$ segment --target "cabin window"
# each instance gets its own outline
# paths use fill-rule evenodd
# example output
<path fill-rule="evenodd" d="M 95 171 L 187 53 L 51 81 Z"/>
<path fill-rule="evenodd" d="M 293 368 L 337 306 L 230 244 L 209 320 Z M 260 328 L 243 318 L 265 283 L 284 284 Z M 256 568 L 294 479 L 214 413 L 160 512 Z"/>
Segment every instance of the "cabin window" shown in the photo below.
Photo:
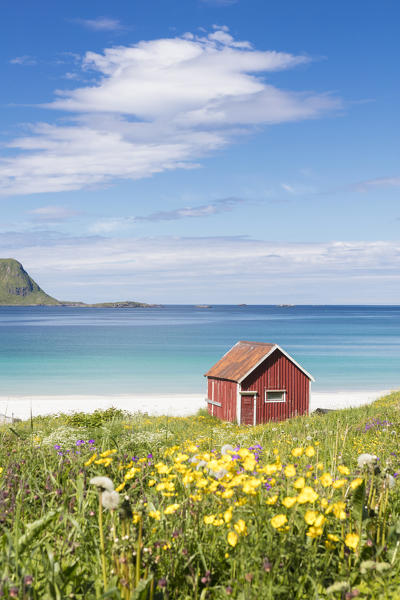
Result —
<path fill-rule="evenodd" d="M 268 403 L 275 403 L 286 402 L 286 391 L 284 390 L 265 390 L 265 402 Z"/>

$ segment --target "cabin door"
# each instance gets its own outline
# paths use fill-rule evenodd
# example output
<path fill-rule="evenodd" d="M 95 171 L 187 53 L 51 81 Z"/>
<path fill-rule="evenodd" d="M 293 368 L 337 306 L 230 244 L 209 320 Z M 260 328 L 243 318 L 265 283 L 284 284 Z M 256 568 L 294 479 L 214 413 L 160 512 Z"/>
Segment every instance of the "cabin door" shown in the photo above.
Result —
<path fill-rule="evenodd" d="M 242 394 L 241 399 L 241 424 L 252 425 L 256 425 L 256 400 L 257 394 L 256 393 L 252 394 Z"/>

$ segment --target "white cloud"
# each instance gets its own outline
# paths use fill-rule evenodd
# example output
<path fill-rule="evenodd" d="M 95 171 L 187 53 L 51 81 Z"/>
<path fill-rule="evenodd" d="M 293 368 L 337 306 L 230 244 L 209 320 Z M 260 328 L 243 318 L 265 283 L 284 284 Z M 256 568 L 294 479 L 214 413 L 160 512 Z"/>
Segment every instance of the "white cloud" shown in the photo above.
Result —
<path fill-rule="evenodd" d="M 93 223 L 88 230 L 92 233 L 101 234 L 107 234 L 128 229 L 137 222 L 149 222 L 172 221 L 188 218 L 202 218 L 226 212 L 232 211 L 236 206 L 245 202 L 243 198 L 228 197 L 206 204 L 196 206 L 179 208 L 166 211 L 158 211 L 145 216 L 136 216 L 116 217 L 101 219 Z"/>
<path fill-rule="evenodd" d="M 12 64 L 24 65 L 29 66 L 37 64 L 37 62 L 36 58 L 28 55 L 24 55 L 22 56 L 16 57 L 8 61 Z"/>
<path fill-rule="evenodd" d="M 69 209 L 63 206 L 50 205 L 50 206 L 39 207 L 28 212 L 32 215 L 35 220 L 43 222 L 58 222 L 67 220 L 79 214 L 79 212 L 74 210 Z"/>
<path fill-rule="evenodd" d="M 356 184 L 357 191 L 366 191 L 378 188 L 385 187 L 400 187 L 400 177 L 396 176 L 392 177 L 385 177 L 369 180 Z"/>
<path fill-rule="evenodd" d="M 57 97 L 48 107 L 69 112 L 72 119 L 59 125 L 43 123 L 33 125 L 27 135 L 10 143 L 9 147 L 17 150 L 15 156 L 0 160 L 0 194 L 22 194 L 76 190 L 95 185 L 104 185 L 116 179 L 137 179 L 170 169 L 193 168 L 199 158 L 232 142 L 241 133 L 251 131 L 254 126 L 316 118 L 339 107 L 340 101 L 326 94 L 300 93 L 281 90 L 265 82 L 265 73 L 292 68 L 308 62 L 309 58 L 281 52 L 254 50 L 249 42 L 237 41 L 229 33 L 226 27 L 215 27 L 209 35 L 145 41 L 134 45 L 109 48 L 102 53 L 87 52 L 83 60 L 83 67 L 97 78 L 94 84 L 56 93 Z"/>
<path fill-rule="evenodd" d="M 106 17 L 98 17 L 94 19 L 78 19 L 77 21 L 86 27 L 93 30 L 98 31 L 113 31 L 118 30 L 122 28 L 121 22 L 117 19 Z"/>
<path fill-rule="evenodd" d="M 362 242 L 284 243 L 263 241 L 237 237 L 180 238 L 175 237 L 127 238 L 69 238 L 61 235 L 58 240 L 54 232 L 34 233 L 31 241 L 29 235 L 11 234 L 0 237 L 0 251 L 21 261 L 28 270 L 32 270 L 41 285 L 55 296 L 89 301 L 128 298 L 162 302 L 197 302 L 200 298 L 208 302 L 259 302 L 267 304 L 289 299 L 294 302 L 323 303 L 347 302 L 378 303 L 393 303 L 398 297 L 400 285 L 400 242 Z"/>

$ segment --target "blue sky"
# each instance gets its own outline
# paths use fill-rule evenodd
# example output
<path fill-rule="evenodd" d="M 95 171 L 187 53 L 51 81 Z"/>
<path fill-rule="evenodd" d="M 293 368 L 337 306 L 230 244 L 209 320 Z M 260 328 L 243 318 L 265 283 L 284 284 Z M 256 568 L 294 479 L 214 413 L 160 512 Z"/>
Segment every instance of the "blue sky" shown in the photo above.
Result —
<path fill-rule="evenodd" d="M 400 9 L 397 1 L 335 2 L 284 0 L 171 0 L 71 2 L 4 1 L 0 29 L 2 85 L 0 89 L 0 256 L 17 258 L 48 292 L 61 299 L 93 301 L 131 299 L 167 303 L 399 303 L 399 127 L 398 24 Z"/>

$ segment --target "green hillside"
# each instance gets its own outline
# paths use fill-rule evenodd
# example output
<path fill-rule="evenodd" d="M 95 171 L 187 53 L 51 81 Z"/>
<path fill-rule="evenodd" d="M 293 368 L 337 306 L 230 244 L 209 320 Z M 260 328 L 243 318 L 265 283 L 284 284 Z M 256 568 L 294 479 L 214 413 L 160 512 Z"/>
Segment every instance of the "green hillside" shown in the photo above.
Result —
<path fill-rule="evenodd" d="M 60 305 L 59 301 L 45 293 L 38 285 L 28 274 L 17 260 L 10 258 L 8 259 L 0 259 L 0 305 L 6 306 L 11 305 Z"/>

